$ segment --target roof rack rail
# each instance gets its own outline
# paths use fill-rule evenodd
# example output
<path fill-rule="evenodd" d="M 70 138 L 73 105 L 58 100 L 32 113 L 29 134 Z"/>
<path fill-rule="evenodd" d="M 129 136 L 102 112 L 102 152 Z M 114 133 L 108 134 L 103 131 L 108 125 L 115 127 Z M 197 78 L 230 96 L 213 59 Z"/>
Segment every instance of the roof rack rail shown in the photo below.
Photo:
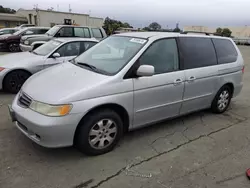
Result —
<path fill-rule="evenodd" d="M 198 31 L 185 31 L 180 33 L 182 34 L 195 33 L 204 34 L 209 36 L 210 35 L 216 35 L 216 33 L 200 32 Z"/>

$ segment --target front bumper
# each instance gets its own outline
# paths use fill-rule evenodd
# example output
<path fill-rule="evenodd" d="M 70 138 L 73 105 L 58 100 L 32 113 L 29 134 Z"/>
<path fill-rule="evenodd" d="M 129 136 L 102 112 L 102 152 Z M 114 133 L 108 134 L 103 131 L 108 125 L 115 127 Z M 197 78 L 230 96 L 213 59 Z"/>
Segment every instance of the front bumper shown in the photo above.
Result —
<path fill-rule="evenodd" d="M 0 42 L 0 49 L 6 49 L 7 48 L 7 44 L 2 42 Z"/>
<path fill-rule="evenodd" d="M 73 144 L 74 136 L 76 128 L 81 118 L 81 114 L 70 114 L 66 116 L 60 117 L 53 117 L 45 116 L 36 112 L 35 112 L 28 108 L 24 108 L 20 107 L 17 103 L 18 95 L 14 99 L 12 106 L 9 107 L 10 115 L 15 123 L 16 127 L 25 135 L 33 141 L 38 144 L 44 147 L 53 148 L 72 146 Z"/>
<path fill-rule="evenodd" d="M 33 47 L 30 45 L 20 44 L 20 47 L 21 51 L 25 52 L 26 51 L 32 51 Z"/>

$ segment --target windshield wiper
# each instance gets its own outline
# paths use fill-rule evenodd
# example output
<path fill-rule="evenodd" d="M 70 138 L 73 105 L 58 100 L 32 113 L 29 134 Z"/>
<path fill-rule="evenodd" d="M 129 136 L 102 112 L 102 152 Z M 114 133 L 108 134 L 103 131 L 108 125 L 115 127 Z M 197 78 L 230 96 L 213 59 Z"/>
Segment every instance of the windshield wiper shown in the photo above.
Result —
<path fill-rule="evenodd" d="M 95 66 L 85 63 L 79 62 L 75 62 L 80 65 L 85 66 L 95 71 L 97 71 L 97 68 Z"/>

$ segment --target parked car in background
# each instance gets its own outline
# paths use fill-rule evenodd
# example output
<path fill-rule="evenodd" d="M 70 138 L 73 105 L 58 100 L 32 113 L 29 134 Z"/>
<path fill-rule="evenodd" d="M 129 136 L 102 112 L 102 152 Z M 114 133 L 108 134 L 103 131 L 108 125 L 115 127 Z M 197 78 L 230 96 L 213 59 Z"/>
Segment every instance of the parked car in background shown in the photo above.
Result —
<path fill-rule="evenodd" d="M 239 94 L 243 85 L 244 60 L 238 48 L 230 38 L 194 34 L 190 35 L 177 33 L 145 32 L 130 32 L 111 36 L 103 40 L 86 52 L 77 57 L 70 62 L 39 72 L 26 81 L 20 92 L 15 98 L 10 109 L 10 114 L 18 129 L 36 143 L 46 147 L 59 147 L 75 145 L 83 152 L 90 155 L 99 155 L 112 150 L 118 142 L 124 131 L 134 129 L 170 118 L 179 116 L 203 109 L 210 108 L 215 113 L 222 113 L 226 111 L 232 98 Z"/>
<path fill-rule="evenodd" d="M 35 25 L 33 24 L 23 24 L 21 25 L 16 27 L 16 28 L 21 29 L 29 27 L 35 27 Z"/>
<path fill-rule="evenodd" d="M 16 52 L 20 51 L 20 47 L 19 46 L 21 37 L 23 36 L 30 35 L 39 34 L 43 34 L 47 32 L 50 28 L 48 27 L 29 27 L 22 29 L 12 34 L 8 34 L 2 35 L 0 37 L 0 46 L 1 48 L 5 48 L 10 49 L 8 50 L 12 52 Z"/>
<path fill-rule="evenodd" d="M 25 36 L 21 38 L 21 40 L 20 47 L 22 51 L 29 51 L 33 50 L 39 46 L 50 40 L 54 38 L 67 37 L 72 37 L 91 38 L 95 38 L 99 40 L 106 37 L 107 36 L 103 28 L 90 27 L 86 26 L 81 26 L 63 25 L 57 25 L 53 27 L 44 35 L 37 36 L 35 35 Z"/>
<path fill-rule="evenodd" d="M 2 28 L 4 29 L 0 29 L 0 35 L 11 34 L 12 34 L 18 31 L 20 29 L 14 28 Z"/>
<path fill-rule="evenodd" d="M 75 57 L 84 52 L 96 44 L 98 41 L 94 39 L 69 38 L 68 38 L 62 38 L 58 39 L 54 39 L 48 42 L 31 52 L 21 52 L 13 54 L 8 54 L 0 56 L 0 90 L 2 89 L 8 92 L 17 93 L 23 84 L 26 80 L 28 78 L 33 74 L 46 68 L 50 67 L 54 65 L 63 63 Z"/>

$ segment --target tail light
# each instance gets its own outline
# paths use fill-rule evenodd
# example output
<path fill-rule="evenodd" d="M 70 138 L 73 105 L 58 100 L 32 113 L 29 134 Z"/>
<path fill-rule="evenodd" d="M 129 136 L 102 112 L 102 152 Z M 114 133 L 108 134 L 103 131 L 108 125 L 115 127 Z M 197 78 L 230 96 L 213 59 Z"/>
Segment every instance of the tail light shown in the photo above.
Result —
<path fill-rule="evenodd" d="M 242 71 L 243 74 L 244 72 L 245 66 L 243 66 Z"/>

